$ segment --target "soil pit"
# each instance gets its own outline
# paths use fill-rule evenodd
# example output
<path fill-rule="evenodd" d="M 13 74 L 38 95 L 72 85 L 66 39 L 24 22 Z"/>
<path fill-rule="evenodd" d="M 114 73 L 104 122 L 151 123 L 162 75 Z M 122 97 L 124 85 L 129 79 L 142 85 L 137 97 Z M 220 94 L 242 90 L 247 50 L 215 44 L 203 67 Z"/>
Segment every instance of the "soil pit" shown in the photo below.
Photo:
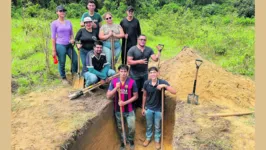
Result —
<path fill-rule="evenodd" d="M 88 121 L 85 126 L 75 132 L 74 136 L 67 140 L 61 147 L 61 149 L 76 150 L 119 150 L 120 144 L 116 126 L 115 121 L 113 110 L 113 104 L 111 101 L 101 112 L 98 116 Z M 164 128 L 164 150 L 172 150 L 172 144 L 175 114 L 175 107 L 176 101 L 166 95 L 165 102 Z M 155 150 L 154 139 L 147 147 L 143 147 L 142 144 L 145 140 L 146 122 L 145 118 L 141 114 L 141 110 L 139 107 L 136 111 L 136 132 L 134 141 L 136 150 Z M 128 148 L 129 150 L 129 144 L 127 144 Z"/>

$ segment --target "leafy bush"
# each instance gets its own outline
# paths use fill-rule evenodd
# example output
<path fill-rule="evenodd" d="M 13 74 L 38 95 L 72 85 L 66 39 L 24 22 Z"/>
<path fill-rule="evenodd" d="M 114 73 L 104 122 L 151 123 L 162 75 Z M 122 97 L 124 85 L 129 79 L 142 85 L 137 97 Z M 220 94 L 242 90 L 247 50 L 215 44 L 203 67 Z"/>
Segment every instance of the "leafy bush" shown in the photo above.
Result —
<path fill-rule="evenodd" d="M 237 10 L 238 12 L 238 16 L 243 17 L 247 17 L 251 18 L 255 16 L 255 5 L 254 0 L 237 0 L 234 4 L 234 6 Z"/>

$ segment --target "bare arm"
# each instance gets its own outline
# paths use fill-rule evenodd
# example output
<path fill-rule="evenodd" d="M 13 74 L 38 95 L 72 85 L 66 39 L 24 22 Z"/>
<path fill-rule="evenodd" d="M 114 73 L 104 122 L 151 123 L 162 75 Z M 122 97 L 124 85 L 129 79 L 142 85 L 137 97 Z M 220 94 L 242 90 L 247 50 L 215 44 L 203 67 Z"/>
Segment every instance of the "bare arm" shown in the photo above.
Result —
<path fill-rule="evenodd" d="M 134 92 L 133 95 L 134 96 L 129 99 L 123 102 L 122 101 L 120 102 L 119 103 L 120 106 L 123 106 L 133 102 L 133 101 L 137 100 L 138 96 L 138 92 Z"/>
<path fill-rule="evenodd" d="M 56 40 L 54 39 L 52 39 L 52 52 L 53 56 L 56 56 Z"/>
<path fill-rule="evenodd" d="M 116 87 L 112 90 L 108 90 L 106 95 L 107 99 L 112 99 L 116 93 L 118 88 L 119 87 Z"/>
<path fill-rule="evenodd" d="M 164 88 L 172 94 L 176 94 L 176 90 L 172 87 L 165 84 L 159 84 L 157 87 L 157 89 L 161 90 L 161 88 Z"/>

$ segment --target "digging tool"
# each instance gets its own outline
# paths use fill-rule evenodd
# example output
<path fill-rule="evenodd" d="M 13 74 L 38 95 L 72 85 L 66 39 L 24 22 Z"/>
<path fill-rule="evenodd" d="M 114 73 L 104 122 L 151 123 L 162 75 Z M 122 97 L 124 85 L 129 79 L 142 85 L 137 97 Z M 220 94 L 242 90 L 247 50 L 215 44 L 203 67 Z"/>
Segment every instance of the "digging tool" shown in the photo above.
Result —
<path fill-rule="evenodd" d="M 162 87 L 161 92 L 162 97 L 160 98 L 162 98 L 162 102 L 160 103 L 162 103 L 161 118 L 161 150 L 163 150 L 163 129 L 164 115 L 164 97 L 165 89 L 163 88 Z"/>
<path fill-rule="evenodd" d="M 195 94 L 197 80 L 198 70 L 200 66 L 203 62 L 202 60 L 198 59 L 195 60 L 196 68 L 196 73 L 194 83 L 193 90 L 192 94 L 188 94 L 187 101 L 187 103 L 192 103 L 193 105 L 193 103 L 197 105 L 199 104 L 198 101 L 198 95 Z"/>
<path fill-rule="evenodd" d="M 114 38 L 112 35 L 110 41 L 111 39 L 111 46 L 112 56 L 111 60 L 112 66 L 111 67 L 114 71 L 115 69 L 115 55 L 114 42 Z"/>
<path fill-rule="evenodd" d="M 236 116 L 249 115 L 255 113 L 253 112 L 246 112 L 242 113 L 234 113 L 220 114 L 209 114 L 206 116 L 211 117 L 223 117 L 232 116 Z"/>
<path fill-rule="evenodd" d="M 75 99 L 81 96 L 82 95 L 83 95 L 88 92 L 104 84 L 100 83 L 102 82 L 97 82 L 97 83 L 82 89 L 82 90 L 77 91 L 72 94 L 71 94 L 68 96 L 70 99 L 71 100 Z M 114 78 L 118 76 L 120 74 L 116 74 L 108 78 L 109 82 L 110 81 Z"/>
<path fill-rule="evenodd" d="M 160 51 L 161 50 L 164 48 L 164 44 L 159 44 L 157 45 L 161 47 Z M 159 71 L 160 65 L 160 58 L 159 58 L 157 67 Z"/>
<path fill-rule="evenodd" d="M 120 106 L 120 116 L 122 128 L 123 140 L 125 146 L 126 148 L 126 140 L 125 133 L 124 120 L 122 109 L 122 106 Z M 120 88 L 117 90 L 119 98 L 119 103 L 121 100 L 121 94 L 120 96 L 121 92 L 120 94 Z"/>
<path fill-rule="evenodd" d="M 78 71 L 75 75 L 73 81 L 73 86 L 75 89 L 79 89 L 84 88 L 84 78 L 81 74 L 80 69 L 80 50 L 77 45 L 78 53 Z"/>
<path fill-rule="evenodd" d="M 124 64 L 126 64 L 126 56 L 127 50 L 126 52 L 127 46 L 127 38 L 125 38 L 125 42 L 124 51 Z"/>

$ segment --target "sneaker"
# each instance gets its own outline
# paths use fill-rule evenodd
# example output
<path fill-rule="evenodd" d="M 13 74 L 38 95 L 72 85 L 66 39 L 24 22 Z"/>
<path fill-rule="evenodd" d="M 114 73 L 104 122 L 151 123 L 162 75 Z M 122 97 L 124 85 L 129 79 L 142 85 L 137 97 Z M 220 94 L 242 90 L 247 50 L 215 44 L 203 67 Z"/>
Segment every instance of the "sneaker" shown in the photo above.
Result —
<path fill-rule="evenodd" d="M 135 141 L 129 141 L 130 146 L 130 150 L 134 150 L 135 147 L 134 142 Z"/>
<path fill-rule="evenodd" d="M 146 139 L 143 144 L 144 147 L 147 147 L 149 144 L 150 142 L 151 141 Z"/>
<path fill-rule="evenodd" d="M 158 150 L 161 148 L 160 142 L 155 142 L 155 148 Z"/>
<path fill-rule="evenodd" d="M 62 82 L 64 85 L 68 84 L 68 82 L 66 78 L 64 78 L 63 77 Z"/>
<path fill-rule="evenodd" d="M 125 146 L 124 143 L 121 143 L 120 148 L 120 150 L 125 150 Z"/>

